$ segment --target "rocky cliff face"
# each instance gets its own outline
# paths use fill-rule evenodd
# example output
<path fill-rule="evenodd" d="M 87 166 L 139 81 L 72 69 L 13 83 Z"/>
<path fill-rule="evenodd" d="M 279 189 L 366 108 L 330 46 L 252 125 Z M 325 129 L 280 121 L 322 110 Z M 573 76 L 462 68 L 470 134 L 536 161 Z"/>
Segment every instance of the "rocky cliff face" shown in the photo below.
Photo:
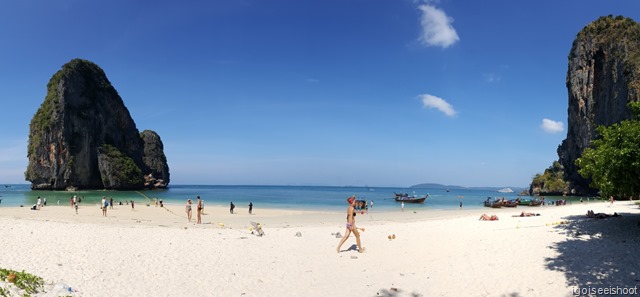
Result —
<path fill-rule="evenodd" d="M 143 161 L 145 165 L 149 170 L 145 176 L 145 187 L 166 187 L 169 181 L 169 170 L 164 151 L 163 144 L 159 135 L 155 132 L 150 130 L 146 130 L 141 133 L 141 135 L 144 145 Z"/>
<path fill-rule="evenodd" d="M 122 100 L 100 67 L 90 61 L 75 59 L 65 65 L 52 77 L 47 86 L 47 96 L 31 121 L 28 150 L 29 163 L 25 175 L 26 180 L 31 181 L 33 189 L 61 190 L 71 187 L 86 189 L 138 189 L 144 187 L 144 175 L 157 174 L 166 178 L 158 186 L 167 186 L 169 182 L 168 166 L 162 148 L 162 144 L 159 137 L 153 147 L 159 147 L 150 158 L 159 158 L 148 163 L 153 164 L 153 170 L 146 164 L 145 143 Z"/>
<path fill-rule="evenodd" d="M 566 178 L 570 185 L 571 193 L 579 195 L 594 194 L 594 190 L 589 188 L 589 181 L 580 176 L 575 161 L 597 136 L 595 128 L 600 125 L 610 125 L 631 118 L 631 113 L 626 106 L 629 101 L 638 101 L 640 90 L 640 24 L 628 18 L 607 16 L 600 18 L 581 30 L 574 42 L 569 55 L 569 64 L 566 81 L 568 92 L 568 130 L 567 137 L 558 148 L 559 162 L 564 166 Z"/>

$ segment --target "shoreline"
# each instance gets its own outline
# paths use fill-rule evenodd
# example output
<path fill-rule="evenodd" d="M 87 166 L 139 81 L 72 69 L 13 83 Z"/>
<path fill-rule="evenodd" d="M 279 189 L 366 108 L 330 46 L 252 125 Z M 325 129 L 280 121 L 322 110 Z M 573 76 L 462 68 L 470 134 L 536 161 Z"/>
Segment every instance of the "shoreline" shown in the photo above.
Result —
<path fill-rule="evenodd" d="M 202 226 L 187 222 L 182 205 L 166 205 L 165 209 L 153 206 L 116 206 L 103 218 L 98 205 L 81 205 L 77 216 L 70 206 L 48 206 L 39 211 L 16 207 L 0 207 L 0 233 L 3 238 L 3 251 L 0 255 L 0 267 L 29 272 L 55 284 L 65 284 L 75 289 L 71 296 L 181 296 L 337 296 L 342 295 L 365 296 L 503 296 L 571 296 L 572 289 L 590 285 L 640 285 L 640 257 L 631 251 L 640 241 L 636 222 L 640 221 L 640 208 L 627 202 L 618 201 L 612 206 L 602 202 L 556 206 L 507 209 L 483 209 L 376 212 L 356 215 L 356 225 L 367 228 L 361 235 L 365 253 L 357 253 L 353 236 L 347 240 L 340 254 L 335 249 L 340 239 L 334 235 L 338 232 L 344 235 L 345 211 L 304 211 L 280 209 L 254 209 L 254 216 L 243 211 L 232 215 L 227 207 L 206 207 Z M 599 212 L 623 214 L 621 218 L 589 219 L 585 215 L 589 209 Z M 251 234 L 251 221 L 260 222 L 266 234 L 263 238 Z M 478 221 L 482 213 L 499 215 L 499 221 Z M 534 217 L 511 217 L 523 211 L 541 213 Z M 387 238 L 391 233 L 398 237 L 392 240 Z"/>
<path fill-rule="evenodd" d="M 99 203 L 80 203 L 77 216 L 74 209 L 69 205 L 49 205 L 38 210 L 32 210 L 28 207 L 10 206 L 0 207 L 0 217 L 12 217 L 18 219 L 25 219 L 66 222 L 125 224 L 159 225 L 176 227 L 195 226 L 196 216 L 195 203 L 193 207 L 191 224 L 188 222 L 184 204 L 180 205 L 173 203 L 164 203 L 164 207 L 136 203 L 133 211 L 130 205 L 114 205 L 112 209 L 107 209 L 107 218 L 103 218 Z M 253 214 L 248 214 L 248 207 L 236 207 L 234 214 L 230 214 L 228 206 L 206 204 L 202 217 L 202 225 L 223 224 L 227 227 L 236 228 L 243 228 L 249 226 L 251 221 L 265 221 L 276 226 L 287 226 L 291 222 L 299 226 L 322 226 L 331 220 L 340 226 L 347 208 L 346 202 L 342 210 L 338 211 L 329 209 L 306 209 L 280 208 L 268 206 L 253 209 Z M 495 208 L 429 209 L 412 209 L 406 206 L 403 212 L 398 205 L 398 210 L 384 210 L 371 209 L 367 212 L 357 212 L 357 221 L 359 225 L 365 222 L 369 223 L 384 222 L 413 222 L 466 217 L 484 214 L 496 214 L 501 218 L 505 216 L 510 216 L 524 212 L 542 213 L 582 206 L 592 206 L 596 208 L 609 205 L 609 202 L 592 201 L 578 204 L 557 206 L 553 205 L 532 207 L 526 206 Z M 626 201 L 616 201 L 617 204 L 630 204 Z"/>

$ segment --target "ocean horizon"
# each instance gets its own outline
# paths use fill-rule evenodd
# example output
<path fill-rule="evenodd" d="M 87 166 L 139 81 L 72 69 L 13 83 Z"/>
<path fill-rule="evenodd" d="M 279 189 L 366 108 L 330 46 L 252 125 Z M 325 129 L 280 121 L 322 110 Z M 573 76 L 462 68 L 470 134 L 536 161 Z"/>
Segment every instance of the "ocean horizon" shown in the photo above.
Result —
<path fill-rule="evenodd" d="M 345 199 L 354 194 L 359 200 L 374 201 L 374 210 L 388 211 L 400 208 L 400 203 L 394 200 L 395 193 L 406 193 L 410 195 L 430 195 L 424 203 L 405 203 L 405 210 L 442 210 L 459 209 L 461 201 L 464 208 L 478 209 L 484 207 L 483 202 L 489 197 L 496 198 L 515 199 L 524 188 L 512 188 L 514 193 L 504 193 L 493 190 L 473 188 L 417 188 L 350 186 L 291 186 L 269 185 L 172 185 L 166 189 L 131 191 L 97 190 L 63 191 L 47 191 L 31 190 L 30 184 L 13 184 L 0 187 L 0 206 L 30 206 L 36 203 L 38 197 L 47 198 L 47 205 L 69 205 L 70 198 L 74 195 L 82 198 L 84 203 L 99 203 L 103 196 L 114 199 L 115 203 L 133 201 L 140 206 L 153 204 L 154 197 L 166 203 L 178 205 L 186 203 L 187 198 L 194 200 L 199 195 L 207 206 L 228 206 L 232 201 L 238 210 L 247 208 L 250 201 L 257 208 L 299 209 L 336 211 L 344 209 L 347 204 Z M 563 199 L 570 201 L 578 201 L 580 197 L 547 197 L 548 201 Z"/>

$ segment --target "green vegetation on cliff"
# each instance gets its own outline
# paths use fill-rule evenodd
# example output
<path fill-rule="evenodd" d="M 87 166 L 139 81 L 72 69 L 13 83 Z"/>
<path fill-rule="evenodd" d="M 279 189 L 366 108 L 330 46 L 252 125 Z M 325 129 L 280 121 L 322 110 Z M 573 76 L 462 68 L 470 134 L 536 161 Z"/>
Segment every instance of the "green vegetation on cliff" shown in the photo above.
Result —
<path fill-rule="evenodd" d="M 540 194 L 561 194 L 566 193 L 568 186 L 567 182 L 564 179 L 564 168 L 558 161 L 554 161 L 552 165 L 545 170 L 543 174 L 536 174 L 533 179 L 531 186 L 531 188 L 535 188 L 539 189 Z"/>
<path fill-rule="evenodd" d="M 624 121 L 610 126 L 602 126 L 596 127 L 600 137 L 591 142 L 591 147 L 584 150 L 582 156 L 576 160 L 581 176 L 592 179 L 591 186 L 600 190 L 601 197 L 607 197 L 611 195 L 622 198 L 640 193 L 640 157 L 640 102 L 630 102 L 628 106 L 633 114 L 633 119 Z"/>
<path fill-rule="evenodd" d="M 135 163 L 132 159 L 121 152 L 116 148 L 112 146 L 107 144 L 102 144 L 101 148 L 108 158 L 111 160 L 112 172 L 119 181 L 126 184 L 133 185 L 142 185 L 144 181 L 143 175 L 141 170 Z M 108 184 L 107 181 L 102 180 L 104 184 Z"/>
<path fill-rule="evenodd" d="M 97 93 L 100 88 L 113 88 L 108 80 L 107 80 L 103 70 L 96 64 L 87 60 L 79 59 L 74 59 L 62 66 L 62 69 L 55 73 L 49 81 L 47 85 L 47 93 L 43 102 L 33 117 L 30 123 L 30 133 L 27 157 L 36 156 L 36 149 L 45 146 L 44 139 L 54 126 L 62 108 L 60 98 L 63 88 L 61 81 L 75 72 L 88 73 L 98 73 L 105 78 L 97 82 L 87 81 L 91 85 L 85 89 L 89 98 Z M 39 178 L 33 167 L 35 162 L 30 161 L 25 174 L 25 180 L 35 180 Z"/>
<path fill-rule="evenodd" d="M 636 94 L 640 94 L 640 49 L 640 24 L 632 19 L 621 16 L 614 17 L 610 15 L 602 17 L 586 26 L 584 29 L 579 32 L 577 39 L 588 40 L 594 43 L 603 44 L 615 45 L 615 51 L 611 53 L 616 56 L 623 62 L 624 68 L 624 73 L 627 77 L 628 86 L 630 90 Z"/>

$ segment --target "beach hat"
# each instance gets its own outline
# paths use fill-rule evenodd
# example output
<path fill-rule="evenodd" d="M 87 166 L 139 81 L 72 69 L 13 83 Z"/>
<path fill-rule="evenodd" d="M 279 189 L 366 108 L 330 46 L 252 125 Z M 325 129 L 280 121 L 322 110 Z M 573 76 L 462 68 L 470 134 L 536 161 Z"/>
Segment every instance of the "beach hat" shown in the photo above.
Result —
<path fill-rule="evenodd" d="M 351 202 L 352 204 L 354 200 L 355 202 L 355 196 L 352 196 L 348 198 L 347 201 L 348 202 L 351 204 Z"/>

